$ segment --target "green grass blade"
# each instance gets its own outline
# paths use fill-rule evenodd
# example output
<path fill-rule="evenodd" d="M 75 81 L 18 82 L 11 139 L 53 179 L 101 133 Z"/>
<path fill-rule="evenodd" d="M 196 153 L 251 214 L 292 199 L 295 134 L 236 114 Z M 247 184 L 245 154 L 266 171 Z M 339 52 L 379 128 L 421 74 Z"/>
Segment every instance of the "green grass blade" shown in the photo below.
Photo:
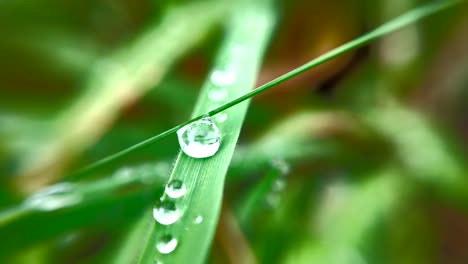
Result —
<path fill-rule="evenodd" d="M 164 132 L 116 153 L 102 159 L 86 167 L 75 174 L 75 176 L 80 176 L 91 172 L 98 168 L 119 158 L 144 147 L 159 140 L 171 135 L 184 126 L 190 123 L 198 120 L 208 115 L 213 116 L 234 106 L 242 102 L 298 75 L 345 53 L 356 49 L 392 32 L 396 31 L 410 24 L 429 16 L 464 2 L 456 0 L 454 1 L 445 1 L 433 3 L 419 7 L 386 23 L 362 36 L 344 44 L 305 64 L 267 83 L 227 103 L 212 110 L 201 113 L 197 116 L 183 123 Z"/>
<path fill-rule="evenodd" d="M 382 107 L 369 111 L 363 116 L 363 120 L 391 143 L 394 149 L 396 155 L 403 165 L 415 179 L 428 185 L 434 188 L 437 192 L 462 204 L 463 208 L 467 206 L 467 195 L 468 189 L 465 175 L 466 167 L 457 157 L 457 152 L 447 144 L 439 134 L 422 115 L 416 112 L 397 104 Z"/>
<path fill-rule="evenodd" d="M 390 166 L 371 173 L 365 181 L 352 183 L 334 182 L 325 193 L 324 198 L 318 210 L 315 225 L 317 227 L 314 233 L 318 235 L 318 239 L 314 241 L 307 237 L 299 245 L 295 244 L 282 263 L 342 263 L 344 259 L 346 263 L 365 263 L 362 253 L 366 252 L 363 248 L 368 245 L 367 238 L 382 220 L 397 209 L 400 201 L 408 194 L 402 183 L 402 176 L 399 170 Z"/>
<path fill-rule="evenodd" d="M 70 183 L 61 183 L 47 187 L 46 189 L 65 190 L 56 195 L 40 199 L 33 199 L 37 194 L 29 197 L 22 203 L 0 212 L 0 237 L 16 237 L 7 244 L 0 247 L 0 258 L 12 254 L 22 248 L 55 236 L 69 230 L 89 224 L 100 225 L 104 219 L 109 218 L 104 212 L 112 211 L 115 206 L 119 210 L 115 213 L 128 212 L 118 220 L 111 219 L 112 222 L 124 223 L 135 216 L 135 210 L 142 212 L 141 208 L 145 207 L 156 197 L 157 193 L 162 193 L 162 186 L 168 180 L 169 164 L 163 163 L 149 163 L 138 166 L 123 168 L 117 171 L 111 176 L 92 182 Z M 47 225 L 51 222 L 56 223 L 55 225 Z M 70 188 L 63 188 L 63 186 L 70 186 Z"/>
<path fill-rule="evenodd" d="M 176 201 L 183 215 L 176 223 L 165 227 L 154 221 L 154 226 L 149 230 L 150 234 L 149 238 L 145 241 L 145 248 L 138 263 L 154 263 L 155 257 L 164 263 L 202 263 L 207 254 L 214 235 L 220 208 L 223 191 L 224 178 L 234 151 L 248 105 L 244 103 L 238 107 L 227 111 L 228 119 L 218 125 L 222 135 L 222 144 L 218 152 L 212 157 L 205 159 L 198 159 L 192 158 L 182 153 L 179 154 L 170 179 L 178 179 L 185 183 L 188 191 L 186 195 Z M 213 70 L 225 70 L 227 66 L 236 78 L 231 85 L 222 85 L 221 89 L 227 89 L 229 95 L 227 99 L 235 98 L 253 88 L 263 54 L 266 49 L 274 21 L 273 11 L 268 1 L 251 1 L 239 5 L 229 21 L 227 28 L 227 35 Z M 216 107 L 216 103 L 208 98 L 209 92 L 218 88 L 208 79 L 202 90 L 193 114 L 195 117 Z M 159 254 L 156 249 L 156 244 L 159 238 L 168 233 L 178 240 L 177 248 L 172 253 L 165 255 Z M 198 224 L 194 224 L 194 219 L 200 215 L 204 220 Z"/>

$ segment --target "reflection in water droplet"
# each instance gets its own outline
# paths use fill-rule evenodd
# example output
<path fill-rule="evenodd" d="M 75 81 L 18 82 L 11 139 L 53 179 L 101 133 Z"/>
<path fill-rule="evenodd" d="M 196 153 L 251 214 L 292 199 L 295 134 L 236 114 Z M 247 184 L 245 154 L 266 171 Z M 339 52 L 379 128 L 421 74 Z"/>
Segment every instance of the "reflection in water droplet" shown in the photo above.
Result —
<path fill-rule="evenodd" d="M 217 152 L 220 146 L 220 141 L 221 139 L 219 130 L 217 126 L 212 122 L 211 118 L 206 117 L 189 124 L 178 130 L 177 132 L 179 143 L 183 152 L 187 155 L 194 158 L 204 158 L 212 156 Z"/>
<path fill-rule="evenodd" d="M 56 210 L 65 207 L 74 205 L 80 202 L 83 198 L 81 194 L 76 191 L 76 185 L 69 183 L 60 183 L 62 184 L 57 184 L 40 191 L 34 194 L 24 201 L 23 205 L 29 208 L 43 211 L 47 211 Z"/>
<path fill-rule="evenodd" d="M 197 216 L 194 220 L 194 224 L 199 224 L 203 221 L 203 217 L 201 215 Z"/>
<path fill-rule="evenodd" d="M 159 223 L 163 225 L 169 225 L 174 223 L 179 219 L 181 215 L 180 211 L 176 206 L 174 202 L 168 200 L 164 200 L 162 201 L 158 201 L 154 207 L 153 210 L 153 216 L 155 220 Z"/>
<path fill-rule="evenodd" d="M 233 83 L 235 79 L 235 75 L 234 72 L 230 71 L 217 70 L 213 71 L 210 78 L 213 83 L 220 86 L 224 86 L 229 85 Z"/>
<path fill-rule="evenodd" d="M 168 254 L 174 251 L 177 246 L 178 242 L 177 240 L 170 235 L 165 235 L 161 237 L 157 243 L 156 247 L 158 251 L 162 254 Z"/>
<path fill-rule="evenodd" d="M 222 123 L 226 121 L 228 117 L 226 113 L 222 112 L 222 113 L 217 114 L 215 118 L 218 123 Z"/>
<path fill-rule="evenodd" d="M 221 89 L 214 89 L 210 90 L 208 94 L 208 98 L 213 101 L 216 102 L 224 101 L 228 96 L 228 91 L 229 90 L 220 88 Z"/>
<path fill-rule="evenodd" d="M 182 181 L 178 180 L 173 180 L 166 186 L 165 191 L 165 192 L 169 197 L 174 198 L 174 199 L 179 198 L 185 195 L 187 191 L 187 189 L 185 185 Z"/>

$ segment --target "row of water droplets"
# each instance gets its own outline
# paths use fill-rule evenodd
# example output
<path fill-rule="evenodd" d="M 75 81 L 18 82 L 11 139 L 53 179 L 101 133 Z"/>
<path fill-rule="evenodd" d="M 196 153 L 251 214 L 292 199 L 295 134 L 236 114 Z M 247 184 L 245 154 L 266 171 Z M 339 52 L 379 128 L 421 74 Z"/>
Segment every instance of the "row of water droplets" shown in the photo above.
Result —
<path fill-rule="evenodd" d="M 187 125 L 177 131 L 178 139 L 182 151 L 187 155 L 193 158 L 205 158 L 210 157 L 216 154 L 220 146 L 221 137 L 219 129 L 210 117 L 208 116 Z M 158 201 L 153 209 L 153 216 L 156 221 L 162 225 L 171 225 L 177 222 L 182 216 L 182 211 L 178 207 L 176 201 L 184 196 L 187 192 L 187 188 L 183 182 L 179 180 L 173 180 L 165 187 L 165 195 Z M 221 69 L 217 69 L 211 72 L 209 85 L 208 96 L 212 109 L 217 108 L 226 103 L 229 96 L 229 87 L 235 83 L 236 77 L 236 72 L 232 63 L 227 63 L 225 67 Z M 164 234 L 159 239 L 156 245 L 157 251 L 162 254 L 168 254 L 174 251 L 178 244 L 178 240 L 170 234 Z M 227 112 L 220 112 L 214 118 L 215 122 L 219 124 L 225 122 L 228 118 Z M 230 62 L 242 49 L 242 45 L 232 47 L 230 55 L 226 58 Z M 202 215 L 198 215 L 193 219 L 193 224 L 200 224 L 203 220 Z M 158 259 L 155 263 L 161 263 Z"/>
<path fill-rule="evenodd" d="M 285 177 L 290 173 L 290 166 L 284 159 L 276 158 L 271 161 L 271 168 L 276 175 L 276 179 L 273 182 L 270 190 L 266 197 L 266 201 L 267 205 L 273 208 L 277 207 L 280 201 L 280 196 L 282 192 L 286 186 L 286 182 Z"/>
<path fill-rule="evenodd" d="M 184 196 L 188 192 L 186 185 L 180 180 L 172 180 L 166 185 L 164 194 L 162 198 L 157 201 L 153 209 L 153 217 L 159 224 L 167 226 L 171 225 L 177 222 L 182 216 L 182 212 L 176 202 Z M 175 250 L 179 242 L 177 238 L 170 234 L 163 234 L 158 240 L 156 246 L 157 251 L 161 254 L 169 254 Z M 198 225 L 203 221 L 203 217 L 197 214 L 192 223 Z M 157 261 L 156 263 L 162 263 Z"/>
<path fill-rule="evenodd" d="M 208 93 L 208 97 L 213 104 L 213 107 L 216 108 L 226 103 L 229 96 L 229 87 L 235 84 L 237 76 L 235 66 L 235 64 L 231 62 L 244 54 L 244 48 L 241 44 L 236 44 L 231 47 L 230 51 L 224 59 L 227 61 L 226 65 L 222 68 L 214 70 L 210 76 L 210 81 L 212 85 Z M 215 115 L 215 120 L 217 123 L 221 123 L 225 122 L 228 118 L 228 114 L 224 111 Z"/>
<path fill-rule="evenodd" d="M 226 111 L 214 115 L 214 121 L 208 116 L 185 126 L 177 131 L 179 143 L 183 152 L 187 155 L 194 158 L 206 158 L 214 155 L 219 150 L 221 139 L 220 132 L 216 124 L 224 123 L 229 117 Z M 242 54 L 244 49 L 242 45 L 234 45 L 230 50 L 229 54 L 224 58 L 226 61 L 225 66 L 213 70 L 210 75 L 208 85 L 209 85 L 208 94 L 209 104 L 211 109 L 215 109 L 226 103 L 229 96 L 229 87 L 233 85 L 237 79 L 235 65 L 231 62 Z"/>

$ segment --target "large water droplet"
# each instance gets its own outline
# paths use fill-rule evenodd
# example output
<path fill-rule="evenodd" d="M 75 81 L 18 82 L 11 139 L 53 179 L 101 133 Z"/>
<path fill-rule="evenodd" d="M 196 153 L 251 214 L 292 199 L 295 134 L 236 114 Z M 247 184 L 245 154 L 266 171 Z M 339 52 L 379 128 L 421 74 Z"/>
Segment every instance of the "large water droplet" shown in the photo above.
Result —
<path fill-rule="evenodd" d="M 167 186 L 166 185 L 165 192 L 169 197 L 174 198 L 174 199 L 179 198 L 186 194 L 187 190 L 186 186 L 182 181 L 178 180 L 172 180 Z"/>
<path fill-rule="evenodd" d="M 177 246 L 178 242 L 177 239 L 176 239 L 170 235 L 163 235 L 159 240 L 157 243 L 156 247 L 158 251 L 162 254 L 168 254 L 174 251 Z"/>
<path fill-rule="evenodd" d="M 220 146 L 220 133 L 218 128 L 212 121 L 208 116 L 185 126 L 177 131 L 179 143 L 183 152 L 189 156 L 196 158 L 204 158 L 212 156 L 217 152 Z"/>
<path fill-rule="evenodd" d="M 216 102 L 224 101 L 228 96 L 228 90 L 226 89 L 220 88 L 222 89 L 213 89 L 209 91 L 208 96 L 209 99 Z"/>
<path fill-rule="evenodd" d="M 153 216 L 155 220 L 159 223 L 163 225 L 170 225 L 174 223 L 179 219 L 181 215 L 180 210 L 176 207 L 175 203 L 169 200 L 165 200 L 161 201 L 158 201 L 154 207 L 153 210 Z"/>
<path fill-rule="evenodd" d="M 76 185 L 69 183 L 60 183 L 47 188 L 34 194 L 24 201 L 24 206 L 34 209 L 43 211 L 47 211 L 56 210 L 65 207 L 73 205 L 79 203 L 83 198 L 81 194 L 76 191 Z"/>
<path fill-rule="evenodd" d="M 217 70 L 213 71 L 210 78 L 213 83 L 220 86 L 224 86 L 229 85 L 233 83 L 235 79 L 235 74 L 233 71 L 221 70 Z"/>

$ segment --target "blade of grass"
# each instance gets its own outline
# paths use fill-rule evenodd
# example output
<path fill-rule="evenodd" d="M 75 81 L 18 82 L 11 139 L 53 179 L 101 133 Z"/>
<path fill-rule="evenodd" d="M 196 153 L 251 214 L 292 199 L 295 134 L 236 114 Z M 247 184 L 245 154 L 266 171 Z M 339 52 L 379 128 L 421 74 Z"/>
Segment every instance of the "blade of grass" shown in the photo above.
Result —
<path fill-rule="evenodd" d="M 134 167 L 128 167 L 120 169 L 110 177 L 105 178 L 91 182 L 78 183 L 64 182 L 46 187 L 25 199 L 24 203 L 0 212 L 0 226 L 3 226 L 16 218 L 37 211 L 41 211 L 40 207 L 30 206 L 32 205 L 27 203 L 39 194 L 47 193 L 48 190 L 64 190 L 57 192 L 53 192 L 53 194 L 59 193 L 59 196 L 53 196 L 60 200 L 68 195 L 79 196 L 80 199 L 75 203 L 64 203 L 63 206 L 59 206 L 55 209 L 45 210 L 43 211 L 52 211 L 59 210 L 75 206 L 83 206 L 87 204 L 111 195 L 121 188 L 137 184 L 144 185 L 146 184 L 151 186 L 158 185 L 162 185 L 167 179 L 164 175 L 169 171 L 168 167 L 163 163 L 158 163 L 154 164 L 146 164 Z M 37 203 L 33 203 L 40 206 L 45 204 L 47 200 L 43 199 Z"/>
<path fill-rule="evenodd" d="M 117 213 L 122 215 L 122 210 L 129 212 L 149 205 L 158 193 L 162 193 L 162 186 L 168 179 L 169 165 L 162 163 L 148 163 L 139 166 L 122 168 L 109 177 L 92 182 L 70 183 L 60 183 L 41 190 L 42 194 L 46 190 L 65 190 L 57 195 L 47 198 L 38 199 L 37 193 L 27 198 L 20 204 L 0 212 L 0 237 L 14 237 L 16 238 L 0 248 L 0 257 L 13 254 L 21 248 L 52 237 L 67 230 L 88 224 L 101 224 L 104 219 L 108 218 L 103 211 L 121 206 Z M 133 214 L 126 214 L 113 221 L 125 222 Z M 48 226 L 50 222 L 58 223 L 56 225 Z M 104 217 L 95 217 L 102 214 Z"/>
<path fill-rule="evenodd" d="M 155 257 L 164 263 L 203 263 L 213 238 L 220 210 L 225 175 L 234 151 L 248 105 L 244 103 L 237 108 L 227 111 L 227 121 L 218 124 L 222 137 L 222 146 L 214 156 L 206 159 L 198 159 L 192 158 L 182 153 L 178 155 L 175 165 L 171 175 L 171 180 L 177 179 L 185 183 L 187 190 L 187 194 L 176 201 L 182 213 L 181 218 L 175 223 L 166 227 L 154 221 L 153 227 L 149 229 L 150 235 L 143 243 L 144 249 L 137 263 L 154 263 Z M 216 107 L 216 103 L 209 99 L 208 94 L 215 89 L 225 89 L 229 92 L 228 99 L 236 97 L 253 88 L 263 54 L 266 49 L 268 39 L 271 32 L 274 20 L 273 10 L 270 5 L 270 1 L 248 1 L 239 2 L 227 26 L 227 34 L 212 72 L 228 70 L 235 77 L 232 84 L 218 85 L 209 80 L 205 83 L 194 111 L 193 115 L 196 116 Z M 163 255 L 158 253 L 156 247 L 158 240 L 164 234 L 169 234 L 179 241 L 177 247 L 171 254 Z M 194 220 L 199 216 L 203 219 L 201 223 L 194 224 Z"/>
<path fill-rule="evenodd" d="M 308 237 L 304 237 L 304 243 L 294 244 L 282 263 L 340 263 L 344 262 L 349 263 L 363 263 L 362 249 L 366 246 L 366 235 L 370 233 L 382 219 L 397 208 L 398 204 L 406 193 L 399 170 L 390 166 L 370 174 L 366 181 L 347 184 L 338 182 L 330 186 L 318 211 L 317 220 L 318 230 L 311 231 L 318 234 L 318 240 L 314 242 Z"/>
<path fill-rule="evenodd" d="M 433 188 L 445 197 L 454 199 L 461 204 L 466 209 L 468 188 L 466 178 L 464 174 L 466 168 L 461 160 L 457 159 L 456 151 L 450 147 L 424 117 L 418 113 L 392 102 L 389 105 L 367 111 L 363 116 L 363 120 L 385 138 L 393 145 L 396 155 L 403 165 L 413 177 L 419 181 L 424 183 Z"/>
<path fill-rule="evenodd" d="M 214 24 L 222 18 L 228 6 L 225 1 L 195 1 L 171 7 L 162 17 L 161 21 L 157 21 L 143 34 L 131 44 L 118 50 L 108 58 L 100 59 L 93 65 L 85 81 L 83 94 L 59 115 L 45 137 L 40 146 L 36 147 L 29 153 L 23 153 L 19 175 L 26 176 L 19 179 L 18 189 L 32 190 L 56 178 L 67 162 L 94 142 L 116 118 L 120 109 L 126 105 L 133 102 L 158 83 L 174 62 L 200 41 Z"/>
<path fill-rule="evenodd" d="M 207 116 L 213 116 L 253 97 L 281 83 L 347 52 L 354 50 L 392 32 L 396 31 L 410 24 L 429 16 L 465 2 L 457 0 L 452 1 L 447 1 L 431 3 L 417 8 L 392 20 L 361 36 L 334 49 L 315 59 L 265 84 L 231 101 L 212 110 L 201 113 L 197 116 L 166 131 L 157 135 L 95 162 L 71 175 L 70 177 L 80 177 L 89 173 L 106 164 L 155 142 L 175 133 L 178 130 L 188 124 Z"/>

